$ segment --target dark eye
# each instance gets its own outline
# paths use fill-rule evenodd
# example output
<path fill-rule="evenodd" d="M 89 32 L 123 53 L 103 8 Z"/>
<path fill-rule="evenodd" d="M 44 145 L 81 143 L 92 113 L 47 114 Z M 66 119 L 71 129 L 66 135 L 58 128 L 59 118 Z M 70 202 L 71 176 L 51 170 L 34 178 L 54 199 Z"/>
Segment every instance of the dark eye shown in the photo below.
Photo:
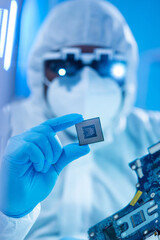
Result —
<path fill-rule="evenodd" d="M 49 65 L 49 69 L 54 72 L 56 68 L 56 66 L 55 62 L 50 62 Z"/>
<path fill-rule="evenodd" d="M 61 68 L 65 68 L 64 64 L 65 66 L 64 61 L 60 60 L 52 60 L 47 62 L 48 67 L 52 72 L 57 73 L 58 73 Z"/>
<path fill-rule="evenodd" d="M 73 76 L 75 73 L 76 75 L 77 70 L 79 70 L 82 66 L 82 65 L 81 61 L 69 60 L 50 60 L 46 62 L 46 67 L 51 71 L 54 73 L 56 73 L 60 76 L 66 76 L 64 75 Z"/>
<path fill-rule="evenodd" d="M 71 76 L 75 75 L 77 72 L 82 66 L 81 61 L 70 60 L 66 60 L 64 63 L 64 68 L 66 71 L 66 75 Z"/>

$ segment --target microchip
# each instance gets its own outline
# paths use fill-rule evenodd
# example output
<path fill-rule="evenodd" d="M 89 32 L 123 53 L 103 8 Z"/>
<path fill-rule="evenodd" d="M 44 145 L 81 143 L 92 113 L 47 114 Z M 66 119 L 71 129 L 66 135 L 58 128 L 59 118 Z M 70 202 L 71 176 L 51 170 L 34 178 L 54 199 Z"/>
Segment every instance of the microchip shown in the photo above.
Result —
<path fill-rule="evenodd" d="M 140 211 L 135 214 L 131 216 L 131 221 L 134 228 L 145 221 L 147 220 L 145 219 L 143 211 L 142 210 Z"/>
<path fill-rule="evenodd" d="M 116 235 L 114 227 L 112 225 L 103 230 L 104 236 L 105 236 L 105 240 L 118 240 L 117 236 Z"/>
<path fill-rule="evenodd" d="M 82 122 L 76 124 L 76 129 L 80 145 L 84 145 L 98 142 L 103 141 L 104 141 L 104 139 L 103 135 L 100 120 L 98 116 L 97 118 L 96 118 L 85 120 Z"/>

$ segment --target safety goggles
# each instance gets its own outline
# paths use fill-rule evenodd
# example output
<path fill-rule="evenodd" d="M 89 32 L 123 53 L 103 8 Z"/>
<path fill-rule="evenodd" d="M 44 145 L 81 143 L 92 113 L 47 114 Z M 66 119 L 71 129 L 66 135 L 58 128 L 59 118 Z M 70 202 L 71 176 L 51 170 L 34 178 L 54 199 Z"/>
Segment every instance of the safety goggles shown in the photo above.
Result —
<path fill-rule="evenodd" d="M 114 79 L 119 82 L 119 84 L 123 85 L 126 75 L 127 62 L 122 54 L 114 53 L 109 49 L 97 48 L 91 53 L 82 53 L 81 49 L 79 48 L 63 48 L 61 51 L 55 52 L 50 53 L 45 55 L 44 60 L 44 64 L 45 69 L 49 69 L 52 72 L 62 77 L 67 76 L 71 77 L 72 76 L 73 76 L 80 70 L 86 66 L 88 66 L 92 68 L 102 77 L 110 77 Z"/>

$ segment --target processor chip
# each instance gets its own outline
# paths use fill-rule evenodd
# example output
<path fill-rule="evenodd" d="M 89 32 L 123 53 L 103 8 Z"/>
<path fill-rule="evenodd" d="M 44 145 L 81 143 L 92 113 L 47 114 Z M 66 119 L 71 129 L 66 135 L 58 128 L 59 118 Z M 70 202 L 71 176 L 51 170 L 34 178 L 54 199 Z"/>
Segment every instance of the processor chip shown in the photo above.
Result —
<path fill-rule="evenodd" d="M 131 216 L 131 221 L 134 228 L 145 221 L 147 220 L 145 219 L 143 211 L 142 210 L 140 211 L 135 214 Z"/>
<path fill-rule="evenodd" d="M 104 141 L 101 125 L 99 117 L 96 118 L 85 120 L 82 122 L 76 124 L 76 129 L 80 145 L 84 145 L 98 142 L 103 141 Z"/>

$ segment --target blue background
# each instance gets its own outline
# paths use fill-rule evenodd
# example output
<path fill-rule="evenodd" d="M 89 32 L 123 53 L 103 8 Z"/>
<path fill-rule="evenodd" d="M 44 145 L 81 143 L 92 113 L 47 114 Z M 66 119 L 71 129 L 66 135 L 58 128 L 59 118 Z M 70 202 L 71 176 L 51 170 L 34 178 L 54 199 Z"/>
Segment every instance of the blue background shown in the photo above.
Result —
<path fill-rule="evenodd" d="M 112 0 L 108 2 L 112 2 L 122 13 L 126 19 L 129 25 L 138 44 L 139 49 L 140 59 L 138 73 L 138 91 L 137 95 L 136 106 L 146 109 L 156 110 L 160 110 L 160 96 L 159 92 L 160 86 L 160 0 Z M 27 84 L 26 77 L 26 73 L 28 54 L 38 30 L 48 12 L 53 7 L 58 3 L 66 1 L 67 0 L 51 0 L 25 0 L 23 6 L 20 35 L 20 42 L 18 56 L 16 79 L 16 96 L 21 97 L 27 97 L 29 94 L 29 90 Z"/>

